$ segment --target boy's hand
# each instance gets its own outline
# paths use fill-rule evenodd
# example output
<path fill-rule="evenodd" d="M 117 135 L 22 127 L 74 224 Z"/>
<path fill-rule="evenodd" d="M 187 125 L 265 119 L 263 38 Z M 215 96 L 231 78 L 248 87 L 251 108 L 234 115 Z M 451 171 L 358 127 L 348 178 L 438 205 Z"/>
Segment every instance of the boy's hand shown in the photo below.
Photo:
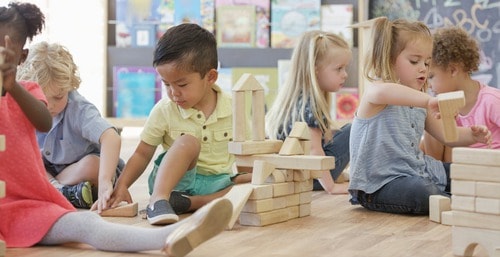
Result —
<path fill-rule="evenodd" d="M 474 125 L 470 127 L 471 131 L 472 137 L 477 143 L 482 143 L 487 144 L 491 149 L 492 137 L 491 132 L 486 126 L 480 125 Z"/>
<path fill-rule="evenodd" d="M 132 199 L 130 194 L 127 188 L 117 186 L 114 190 L 109 201 L 110 205 L 109 204 L 110 208 L 114 208 L 118 206 L 121 202 L 125 201 L 128 203 L 132 203 Z"/>
<path fill-rule="evenodd" d="M 109 203 L 110 198 L 111 200 L 111 195 L 113 192 L 113 185 L 111 181 L 104 183 L 101 182 L 98 187 L 99 192 L 98 193 L 98 197 L 97 201 L 95 201 L 91 208 L 91 210 L 97 210 L 99 214 L 100 213 L 105 210 L 109 208 L 110 204 Z"/>

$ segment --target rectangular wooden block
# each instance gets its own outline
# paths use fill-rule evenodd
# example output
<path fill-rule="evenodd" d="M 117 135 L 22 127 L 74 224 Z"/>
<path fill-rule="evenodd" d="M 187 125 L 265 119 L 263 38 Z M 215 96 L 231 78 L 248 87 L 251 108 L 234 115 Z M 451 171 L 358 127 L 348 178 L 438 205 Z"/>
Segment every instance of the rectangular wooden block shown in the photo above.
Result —
<path fill-rule="evenodd" d="M 228 149 L 230 153 L 238 155 L 246 155 L 263 154 L 278 153 L 284 141 L 278 140 L 266 140 L 264 141 L 248 141 L 238 142 L 232 141 L 228 143 Z"/>
<path fill-rule="evenodd" d="M 500 183 L 490 182 L 476 182 L 476 197 L 493 198 L 500 199 Z"/>
<path fill-rule="evenodd" d="M 450 211 L 451 209 L 451 203 L 450 198 L 445 196 L 439 195 L 431 195 L 429 198 L 429 219 L 434 222 L 441 223 L 441 213 L 445 211 Z"/>
<path fill-rule="evenodd" d="M 476 192 L 476 183 L 475 181 L 461 180 L 453 179 L 451 182 L 451 193 L 454 195 L 471 196 L 475 196 Z"/>
<path fill-rule="evenodd" d="M 269 199 L 253 200 L 248 200 L 244 207 L 243 206 L 242 212 L 255 213 L 260 213 L 269 211 L 273 210 L 274 198 L 267 198 Z"/>
<path fill-rule="evenodd" d="M 103 211 L 100 215 L 104 217 L 135 217 L 138 213 L 138 202 L 128 204 L 128 203 L 121 204 L 115 208 L 110 209 Z"/>
<path fill-rule="evenodd" d="M 276 197 L 272 198 L 273 200 L 273 208 L 274 210 L 278 209 L 282 209 L 287 207 L 287 200 L 286 196 L 279 196 L 281 197 Z"/>
<path fill-rule="evenodd" d="M 257 155 L 251 155 L 245 156 L 239 155 L 235 156 L 236 160 L 237 166 L 249 167 L 253 167 L 255 160 L 260 160 L 268 162 L 274 164 L 276 168 L 281 169 L 295 169 L 318 170 L 329 170 L 335 168 L 335 158 L 328 156 L 299 155 L 289 156 L 283 156 L 276 154 L 259 154 Z"/>
<path fill-rule="evenodd" d="M 500 230 L 500 215 L 485 214 L 461 211 L 452 210 L 453 212 L 453 226 L 459 226 L 475 228 L 480 228 L 492 230 Z"/>
<path fill-rule="evenodd" d="M 500 215 L 500 199 L 484 198 L 477 197 L 475 201 L 475 211 L 479 213 L 493 214 Z"/>
<path fill-rule="evenodd" d="M 0 257 L 2 257 L 6 255 L 6 243 L 4 241 L 0 240 Z"/>
<path fill-rule="evenodd" d="M 253 190 L 249 197 L 249 199 L 256 200 L 271 198 L 273 197 L 273 185 L 269 184 L 265 185 L 253 185 Z"/>
<path fill-rule="evenodd" d="M 299 205 L 300 203 L 300 194 L 295 193 L 290 195 L 285 196 L 287 200 L 287 207 Z"/>
<path fill-rule="evenodd" d="M 229 192 L 224 195 L 223 197 L 230 200 L 232 204 L 233 208 L 233 213 L 230 221 L 228 224 L 227 229 L 232 229 L 240 214 L 244 206 L 253 190 L 253 186 L 250 184 L 237 184 L 239 185 L 234 185 Z"/>
<path fill-rule="evenodd" d="M 6 148 L 5 135 L 0 135 L 0 151 L 5 151 Z"/>
<path fill-rule="evenodd" d="M 299 203 L 300 205 L 310 203 L 312 202 L 312 198 L 313 192 L 311 191 L 306 191 L 308 192 L 303 192 L 299 193 Z"/>
<path fill-rule="evenodd" d="M 455 147 L 452 151 L 452 157 L 453 163 L 462 164 L 469 164 L 489 166 L 493 166 L 500 167 L 500 150 L 496 149 L 484 149 L 465 147 Z"/>
<path fill-rule="evenodd" d="M 305 203 L 307 204 L 303 204 L 299 205 L 299 217 L 301 217 L 310 216 L 311 212 L 311 204 L 309 203 Z"/>
<path fill-rule="evenodd" d="M 465 99 L 463 91 L 453 91 L 455 92 L 442 93 L 437 95 L 439 108 L 443 125 L 444 133 L 444 138 L 445 142 L 453 142 L 458 140 L 458 133 L 455 118 L 456 113 L 458 113 L 459 109 L 465 105 Z"/>
<path fill-rule="evenodd" d="M 294 182 L 283 182 L 285 183 L 280 183 L 272 184 L 273 188 L 273 197 L 277 197 L 287 195 L 292 194 L 295 192 L 294 189 Z"/>
<path fill-rule="evenodd" d="M 464 196 L 452 195 L 451 198 L 451 209 L 453 210 L 457 210 L 474 212 L 475 210 L 475 197 L 471 196 Z"/>
<path fill-rule="evenodd" d="M 308 170 L 293 170 L 293 180 L 296 181 L 306 181 L 310 179 L 311 177 L 311 172 Z"/>
<path fill-rule="evenodd" d="M 294 182 L 294 188 L 295 193 L 299 193 L 303 192 L 312 191 L 313 189 L 313 180 L 311 179 L 303 181 L 298 181 Z"/>
<path fill-rule="evenodd" d="M 443 211 L 441 214 L 441 224 L 449 226 L 452 226 L 453 224 L 453 211 Z"/>
<path fill-rule="evenodd" d="M 284 222 L 290 219 L 290 213 L 288 209 L 284 208 L 285 209 L 280 209 L 267 212 L 259 213 L 248 213 L 242 212 L 240 216 L 240 220 L 239 221 L 241 225 L 256 226 L 264 226 L 277 223 Z"/>
<path fill-rule="evenodd" d="M 5 182 L 0 180 L 0 198 L 1 198 L 5 197 L 5 193 L 6 191 L 5 186 L 6 186 Z"/>
<path fill-rule="evenodd" d="M 492 166 L 474 165 L 466 164 L 461 164 L 451 163 L 450 174 L 451 179 L 464 180 L 480 181 L 491 182 L 500 182 L 500 168 Z"/>

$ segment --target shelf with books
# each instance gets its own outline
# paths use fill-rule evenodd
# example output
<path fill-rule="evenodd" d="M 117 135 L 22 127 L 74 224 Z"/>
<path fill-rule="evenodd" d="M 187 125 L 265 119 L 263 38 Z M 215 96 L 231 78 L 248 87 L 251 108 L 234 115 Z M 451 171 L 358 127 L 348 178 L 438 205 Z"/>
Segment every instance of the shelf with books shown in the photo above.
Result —
<path fill-rule="evenodd" d="M 142 37 L 137 36 L 135 41 L 140 43 L 138 47 L 120 47 L 117 43 L 116 29 L 117 25 L 116 18 L 116 5 L 118 0 L 111 0 L 109 3 L 108 41 L 107 54 L 107 70 L 106 111 L 105 116 L 110 117 L 114 117 L 115 109 L 116 105 L 113 98 L 116 94 L 113 85 L 113 67 L 118 66 L 152 67 L 152 63 L 154 47 L 150 43 L 150 39 L 151 30 L 146 26 L 142 26 L 137 30 L 141 32 Z M 231 45 L 223 46 L 219 45 L 219 59 L 221 68 L 246 68 L 250 69 L 259 68 L 277 68 L 279 60 L 286 60 L 291 58 L 292 48 L 281 48 L 263 47 L 255 44 L 253 47 L 245 46 Z M 353 57 L 349 71 L 349 78 L 347 83 L 347 87 L 357 88 L 359 84 L 358 46 L 358 34 L 354 33 L 346 38 L 352 46 Z M 358 6 L 363 6 L 363 0 L 321 0 L 321 5 L 330 5 L 334 4 L 345 5 L 352 5 L 352 18 L 354 23 L 358 22 L 358 15 L 365 17 L 363 13 L 358 14 Z M 332 28 L 337 24 L 326 24 Z M 227 0 L 213 0 L 215 3 Z M 199 0 L 205 2 L 211 0 Z M 268 46 L 272 45 L 269 41 Z M 268 36 L 271 36 L 270 30 Z"/>

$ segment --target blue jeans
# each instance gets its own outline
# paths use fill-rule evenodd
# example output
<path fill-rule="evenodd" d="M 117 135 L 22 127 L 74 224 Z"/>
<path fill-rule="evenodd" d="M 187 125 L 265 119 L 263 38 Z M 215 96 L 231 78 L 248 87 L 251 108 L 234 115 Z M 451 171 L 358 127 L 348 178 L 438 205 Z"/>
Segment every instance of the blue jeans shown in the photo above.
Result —
<path fill-rule="evenodd" d="M 350 160 L 349 145 L 350 132 L 351 128 L 351 124 L 346 124 L 339 130 L 335 133 L 332 140 L 331 140 L 322 146 L 326 156 L 331 156 L 335 157 L 335 168 L 330 170 L 331 175 L 334 180 L 337 179 L 348 164 Z M 314 178 L 313 185 L 313 190 L 320 191 L 324 190 L 318 180 Z"/>
<path fill-rule="evenodd" d="M 428 178 L 418 177 L 420 176 L 406 177 L 400 177 L 390 182 L 377 191 L 371 194 L 367 194 L 362 191 L 358 191 L 358 202 L 365 208 L 370 210 L 390 213 L 401 214 L 429 215 L 429 195 L 437 195 L 450 196 L 450 178 L 449 173 L 450 167 L 450 163 L 443 163 L 446 173 L 448 182 L 445 191 L 440 190 L 436 184 Z"/>

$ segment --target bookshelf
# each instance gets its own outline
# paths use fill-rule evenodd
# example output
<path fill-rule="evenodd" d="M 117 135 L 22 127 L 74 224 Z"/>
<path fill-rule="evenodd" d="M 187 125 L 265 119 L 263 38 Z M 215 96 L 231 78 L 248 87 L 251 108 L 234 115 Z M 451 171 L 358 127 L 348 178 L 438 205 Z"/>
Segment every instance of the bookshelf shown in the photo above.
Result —
<path fill-rule="evenodd" d="M 114 21 L 115 17 L 116 4 L 115 0 L 110 0 L 108 3 L 108 22 L 107 67 L 106 71 L 107 73 L 105 105 L 105 116 L 112 118 L 115 122 L 117 119 L 113 118 L 113 67 L 119 65 L 142 66 L 151 66 L 153 57 L 154 47 L 132 47 L 124 48 L 115 46 L 115 25 Z M 222 68 L 229 67 L 233 68 L 242 67 L 277 67 L 278 60 L 291 58 L 292 49 L 286 48 L 223 48 L 219 47 L 218 51 L 220 64 Z M 354 36 L 353 55 L 347 83 L 347 87 L 357 87 L 361 81 L 359 81 L 358 48 L 358 34 L 355 29 Z M 359 16 L 366 20 L 364 0 L 321 0 L 321 4 L 352 4 L 354 9 L 353 14 L 354 23 L 359 22 Z M 123 126 L 128 124 L 125 122 L 117 122 Z M 131 126 L 137 125 L 138 123 L 130 122 Z M 358 10 L 360 5 L 363 10 Z"/>

